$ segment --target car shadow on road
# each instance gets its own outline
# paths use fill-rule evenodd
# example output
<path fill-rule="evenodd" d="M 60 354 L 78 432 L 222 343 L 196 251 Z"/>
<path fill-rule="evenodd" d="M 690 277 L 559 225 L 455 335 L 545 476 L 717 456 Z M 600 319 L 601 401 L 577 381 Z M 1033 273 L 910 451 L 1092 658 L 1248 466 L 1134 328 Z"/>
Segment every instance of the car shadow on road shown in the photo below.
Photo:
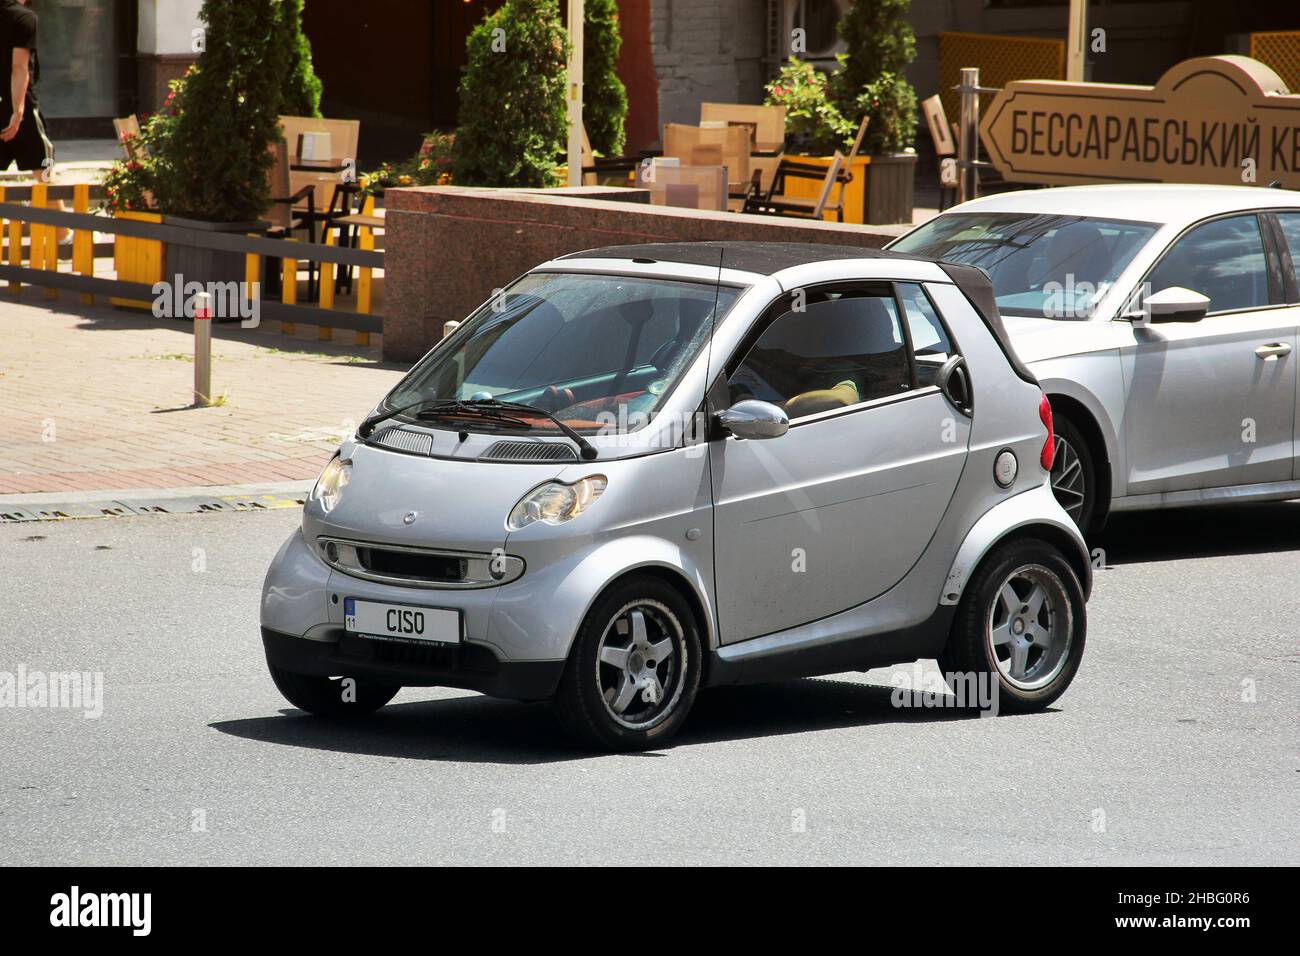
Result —
<path fill-rule="evenodd" d="M 288 746 L 401 759 L 510 764 L 546 764 L 607 755 L 576 749 L 545 704 L 527 704 L 479 696 L 393 704 L 362 720 L 342 722 L 310 717 L 290 708 L 275 716 L 235 719 L 209 724 L 214 730 L 245 739 Z M 806 679 L 778 683 L 709 689 L 701 694 L 682 732 L 665 749 L 695 745 L 873 725 L 979 719 L 977 714 L 953 707 L 951 696 L 939 696 L 940 707 L 895 707 L 892 687 L 826 679 Z M 617 756 L 640 758 L 663 756 L 662 751 Z"/>
<path fill-rule="evenodd" d="M 1111 566 L 1192 558 L 1300 550 L 1300 501 L 1293 501 L 1116 514 L 1111 516 L 1101 534 L 1089 542 L 1090 548 L 1105 550 L 1105 562 Z"/>

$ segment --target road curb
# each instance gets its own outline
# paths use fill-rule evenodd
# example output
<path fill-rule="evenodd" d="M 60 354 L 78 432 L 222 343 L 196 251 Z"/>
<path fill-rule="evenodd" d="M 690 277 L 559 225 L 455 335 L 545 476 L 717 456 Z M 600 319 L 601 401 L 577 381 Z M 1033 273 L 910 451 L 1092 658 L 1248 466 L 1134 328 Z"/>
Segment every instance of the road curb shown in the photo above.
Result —
<path fill-rule="evenodd" d="M 240 485 L 182 487 L 163 489 L 134 489 L 85 492 L 0 495 L 0 524 L 102 518 L 270 510 L 301 507 L 313 485 L 312 480 Z"/>

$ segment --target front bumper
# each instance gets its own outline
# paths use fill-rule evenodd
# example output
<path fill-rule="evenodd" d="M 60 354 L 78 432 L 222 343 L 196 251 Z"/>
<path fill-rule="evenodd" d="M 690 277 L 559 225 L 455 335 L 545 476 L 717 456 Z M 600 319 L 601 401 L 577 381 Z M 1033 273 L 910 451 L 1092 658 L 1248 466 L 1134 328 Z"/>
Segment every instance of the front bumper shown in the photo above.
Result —
<path fill-rule="evenodd" d="M 488 647 L 466 643 L 443 646 L 426 646 L 363 638 L 330 629 L 317 639 L 300 638 L 262 627 L 261 632 L 267 662 L 272 667 L 314 676 L 349 676 L 404 686 L 444 686 L 468 689 L 497 697 L 524 700 L 543 700 L 553 695 L 563 673 L 566 661 L 500 661 Z"/>

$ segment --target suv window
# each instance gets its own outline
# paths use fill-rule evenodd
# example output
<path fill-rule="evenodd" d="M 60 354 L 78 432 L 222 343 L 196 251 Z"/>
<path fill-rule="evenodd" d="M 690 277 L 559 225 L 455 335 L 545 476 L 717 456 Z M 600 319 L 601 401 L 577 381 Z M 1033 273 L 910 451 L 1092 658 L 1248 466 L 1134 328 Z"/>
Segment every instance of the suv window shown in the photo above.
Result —
<path fill-rule="evenodd" d="M 1215 220 L 1194 228 L 1173 244 L 1150 274 L 1148 281 L 1152 294 L 1174 285 L 1187 288 L 1209 297 L 1211 313 L 1261 307 L 1270 305 L 1267 262 L 1257 216 L 1249 214 Z"/>
<path fill-rule="evenodd" d="M 786 311 L 768 326 L 727 381 L 731 404 L 750 397 L 782 406 L 791 420 L 898 394 L 910 387 L 910 364 L 893 292 L 831 291 L 815 289 L 805 291 L 802 311 Z"/>
<path fill-rule="evenodd" d="M 920 284 L 901 283 L 897 286 L 899 297 L 903 303 L 908 325 L 908 330 L 916 359 L 917 385 L 921 387 L 933 385 L 940 369 L 956 351 L 941 320 Z"/>

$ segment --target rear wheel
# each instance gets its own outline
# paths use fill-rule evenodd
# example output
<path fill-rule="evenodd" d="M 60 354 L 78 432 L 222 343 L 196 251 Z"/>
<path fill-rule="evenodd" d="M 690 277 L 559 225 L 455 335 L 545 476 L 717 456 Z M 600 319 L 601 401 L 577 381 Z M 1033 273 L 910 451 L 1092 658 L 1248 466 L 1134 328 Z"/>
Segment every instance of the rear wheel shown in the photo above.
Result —
<path fill-rule="evenodd" d="M 1084 534 L 1092 534 L 1100 530 L 1103 507 L 1098 495 L 1099 484 L 1094 457 L 1091 449 L 1076 426 L 1068 418 L 1060 417 L 1054 422 L 1055 440 L 1055 454 L 1050 475 L 1051 487 L 1058 502 Z"/>
<path fill-rule="evenodd" d="M 1022 539 L 1004 543 L 993 550 L 980 565 L 964 592 L 948 643 L 938 663 L 953 687 L 968 674 L 997 687 L 999 710 L 1022 712 L 1043 709 L 1059 697 L 1070 684 L 1080 664 L 1086 636 L 1086 611 L 1084 594 L 1075 572 L 1057 548 L 1039 539 Z"/>
<path fill-rule="evenodd" d="M 554 702 L 560 720 L 581 742 L 609 750 L 636 750 L 658 746 L 678 731 L 692 706 L 699 687 L 702 660 L 701 642 L 694 614 L 679 592 L 663 581 L 651 576 L 634 576 L 614 585 L 595 603 L 581 627 Z"/>
<path fill-rule="evenodd" d="M 337 678 L 308 675 L 288 671 L 272 666 L 268 668 L 275 684 L 285 698 L 297 708 L 317 716 L 336 717 L 361 716 L 373 712 L 386 704 L 400 691 L 401 687 L 357 678 Z"/>

